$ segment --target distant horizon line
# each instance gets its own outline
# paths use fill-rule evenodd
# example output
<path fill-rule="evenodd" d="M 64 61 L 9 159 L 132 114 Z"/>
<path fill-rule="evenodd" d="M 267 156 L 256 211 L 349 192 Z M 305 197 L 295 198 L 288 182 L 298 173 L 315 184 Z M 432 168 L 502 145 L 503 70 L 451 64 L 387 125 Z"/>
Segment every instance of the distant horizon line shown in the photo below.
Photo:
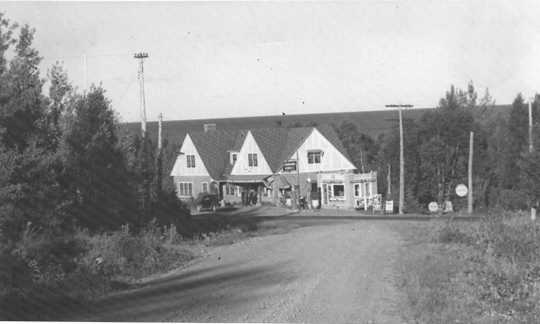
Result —
<path fill-rule="evenodd" d="M 228 117 L 195 118 L 187 119 L 163 119 L 163 122 L 184 121 L 189 121 L 193 122 L 209 120 L 224 120 L 228 119 L 251 118 L 267 118 L 285 116 L 295 116 L 293 117 L 312 115 L 340 114 L 355 113 L 369 112 L 384 111 L 397 111 L 399 108 L 380 108 L 374 109 L 358 110 L 329 112 L 303 113 L 297 113 L 281 115 L 277 114 L 271 115 L 256 115 Z M 413 110 L 434 109 L 438 107 L 438 106 L 427 107 L 423 106 L 424 107 L 416 107 L 406 108 L 403 110 Z M 490 107 L 494 108 L 499 107 L 507 107 L 513 104 L 495 104 Z M 120 123 L 124 124 L 134 124 L 142 122 L 140 121 L 128 121 Z M 156 123 L 159 121 L 156 119 L 148 120 L 147 119 L 147 123 Z"/>

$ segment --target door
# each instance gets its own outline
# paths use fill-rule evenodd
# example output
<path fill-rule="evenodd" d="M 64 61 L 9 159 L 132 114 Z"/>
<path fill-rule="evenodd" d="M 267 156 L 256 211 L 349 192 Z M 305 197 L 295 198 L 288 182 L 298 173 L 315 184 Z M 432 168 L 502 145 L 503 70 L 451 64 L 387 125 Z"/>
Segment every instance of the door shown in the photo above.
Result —
<path fill-rule="evenodd" d="M 322 194 L 323 200 L 323 205 L 327 205 L 328 203 L 328 186 L 327 184 L 323 184 L 322 186 L 323 190 Z"/>

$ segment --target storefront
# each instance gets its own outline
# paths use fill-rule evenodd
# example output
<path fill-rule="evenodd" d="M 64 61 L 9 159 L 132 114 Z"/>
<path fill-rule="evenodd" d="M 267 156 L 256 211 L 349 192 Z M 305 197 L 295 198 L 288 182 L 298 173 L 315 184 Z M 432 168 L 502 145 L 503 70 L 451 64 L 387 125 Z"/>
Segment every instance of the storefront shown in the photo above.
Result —
<path fill-rule="evenodd" d="M 360 174 L 356 174 L 351 172 L 344 172 L 342 173 L 322 173 L 318 175 L 317 180 L 321 194 L 321 208 L 354 208 L 367 209 L 373 207 L 380 208 L 380 196 L 377 192 L 377 173 L 373 172 Z"/>

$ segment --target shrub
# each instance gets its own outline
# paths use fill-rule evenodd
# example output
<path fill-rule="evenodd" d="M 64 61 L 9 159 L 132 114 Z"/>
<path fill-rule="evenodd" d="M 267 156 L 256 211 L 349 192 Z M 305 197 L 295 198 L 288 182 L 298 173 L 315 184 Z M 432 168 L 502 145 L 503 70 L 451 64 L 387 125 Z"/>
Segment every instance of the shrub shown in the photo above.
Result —
<path fill-rule="evenodd" d="M 526 192 L 519 190 L 511 189 L 513 190 L 505 189 L 501 189 L 497 197 L 497 205 L 504 210 L 523 210 L 527 209 L 528 203 L 528 197 Z"/>

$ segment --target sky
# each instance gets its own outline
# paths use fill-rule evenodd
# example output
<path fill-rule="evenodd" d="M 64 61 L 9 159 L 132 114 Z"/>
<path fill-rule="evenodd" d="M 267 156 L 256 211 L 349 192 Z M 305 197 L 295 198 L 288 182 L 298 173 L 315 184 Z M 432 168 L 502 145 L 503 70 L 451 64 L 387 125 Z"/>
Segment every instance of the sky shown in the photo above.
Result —
<path fill-rule="evenodd" d="M 122 122 L 138 121 L 140 115 L 136 52 L 147 52 L 150 56 L 145 61 L 145 88 L 148 120 L 156 120 L 160 112 L 168 120 L 252 116 L 370 110 L 383 109 L 386 104 L 411 104 L 417 107 L 434 107 L 450 86 L 465 88 L 471 80 L 481 96 L 487 88 L 498 104 L 510 104 L 519 92 L 530 98 L 540 87 L 540 1 L 443 1 L 282 2 L 38 2 L 34 3 L 2 2 L 0 8 L 8 18 L 21 24 L 27 23 L 36 29 L 35 46 L 43 57 L 42 67 L 43 77 L 55 61 L 62 61 L 73 84 L 82 90 L 91 83 L 102 84 Z"/>

